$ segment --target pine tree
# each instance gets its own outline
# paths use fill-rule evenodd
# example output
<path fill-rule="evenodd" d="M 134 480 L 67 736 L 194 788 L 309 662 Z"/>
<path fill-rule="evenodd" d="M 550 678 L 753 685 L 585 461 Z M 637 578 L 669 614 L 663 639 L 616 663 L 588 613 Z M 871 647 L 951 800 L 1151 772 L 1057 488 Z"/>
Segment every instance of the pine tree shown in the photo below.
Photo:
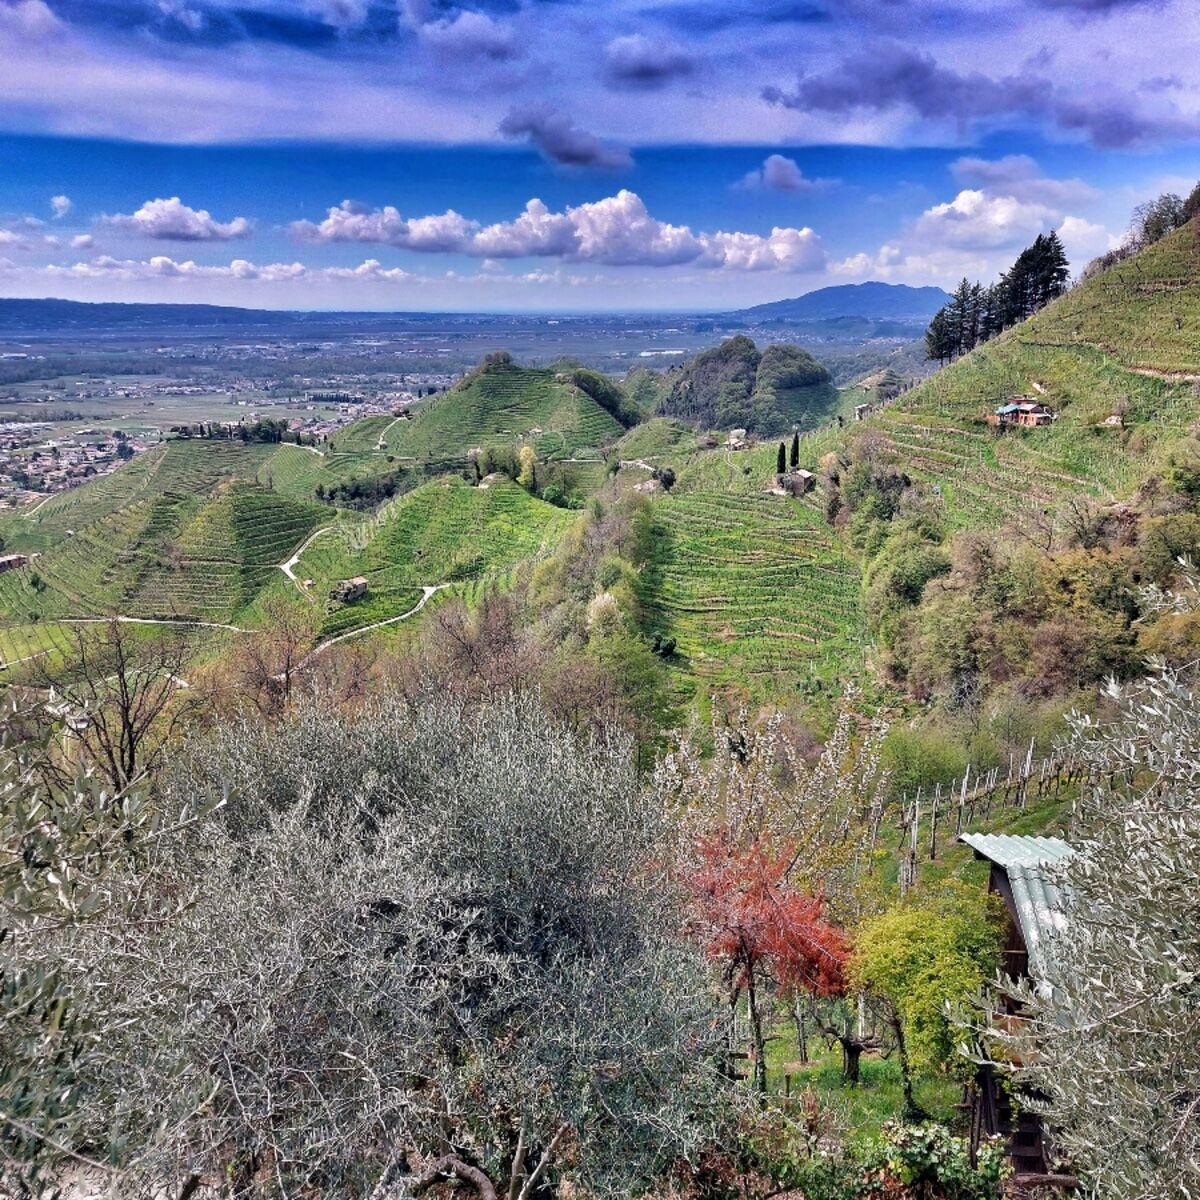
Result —
<path fill-rule="evenodd" d="M 778 447 L 777 458 L 777 473 L 782 475 L 786 473 L 787 467 L 787 452 L 785 442 L 780 442 Z"/>
<path fill-rule="evenodd" d="M 1037 284 L 1036 290 L 1039 307 L 1043 306 L 1066 292 L 1069 275 L 1069 264 L 1062 241 L 1055 230 L 1051 230 L 1044 240 L 1041 260 L 1038 265 Z"/>
<path fill-rule="evenodd" d="M 794 470 L 799 466 L 799 432 L 797 431 L 793 436 L 790 453 L 790 467 Z"/>
<path fill-rule="evenodd" d="M 949 311 L 948 304 L 936 313 L 925 334 L 926 358 L 943 363 L 952 357 L 953 353 L 951 342 Z"/>

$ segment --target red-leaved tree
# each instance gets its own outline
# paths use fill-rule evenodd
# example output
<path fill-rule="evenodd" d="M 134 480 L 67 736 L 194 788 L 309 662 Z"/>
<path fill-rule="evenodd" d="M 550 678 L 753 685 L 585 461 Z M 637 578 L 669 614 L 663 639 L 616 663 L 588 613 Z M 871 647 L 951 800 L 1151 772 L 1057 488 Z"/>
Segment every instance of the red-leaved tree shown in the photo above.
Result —
<path fill-rule="evenodd" d="M 824 918 L 824 898 L 798 890 L 788 879 L 796 849 L 786 840 L 763 833 L 747 846 L 739 846 L 726 831 L 698 838 L 696 864 L 686 878 L 692 901 L 692 929 L 712 959 L 720 964 L 729 993 L 731 1017 L 744 991 L 747 999 L 754 1054 L 753 1083 L 759 1093 L 766 1091 L 765 1037 L 763 1029 L 762 988 L 773 984 L 779 990 L 803 990 L 818 996 L 841 995 L 845 989 L 844 971 L 849 950 L 842 932 Z"/>

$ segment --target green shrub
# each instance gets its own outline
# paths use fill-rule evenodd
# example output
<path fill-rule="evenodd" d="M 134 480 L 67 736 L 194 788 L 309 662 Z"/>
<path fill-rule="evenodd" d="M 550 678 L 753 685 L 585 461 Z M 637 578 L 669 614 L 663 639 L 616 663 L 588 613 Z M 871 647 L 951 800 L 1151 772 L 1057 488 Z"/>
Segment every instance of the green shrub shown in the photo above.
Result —
<path fill-rule="evenodd" d="M 851 1196 L 885 1197 L 891 1200 L 997 1200 L 1006 1171 L 1004 1150 L 999 1138 L 980 1147 L 976 1165 L 972 1165 L 967 1140 L 952 1134 L 945 1126 L 936 1124 L 906 1125 L 899 1122 L 887 1122 L 880 1138 L 863 1153 L 862 1163 L 870 1172 L 863 1185 Z"/>

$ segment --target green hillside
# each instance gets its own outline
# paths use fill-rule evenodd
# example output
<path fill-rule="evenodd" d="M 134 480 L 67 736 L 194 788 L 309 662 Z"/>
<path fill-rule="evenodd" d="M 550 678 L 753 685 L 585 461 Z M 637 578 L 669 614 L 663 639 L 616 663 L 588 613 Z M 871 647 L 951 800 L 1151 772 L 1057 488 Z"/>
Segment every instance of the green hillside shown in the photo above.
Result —
<path fill-rule="evenodd" d="M 475 488 L 459 478 L 448 477 L 427 484 L 387 505 L 361 524 L 346 525 L 311 542 L 294 569 L 298 580 L 313 580 L 309 595 L 325 612 L 321 633 L 332 636 L 407 612 L 420 599 L 422 588 L 451 585 L 470 596 L 485 582 L 502 583 L 513 567 L 551 548 L 575 518 L 573 514 L 541 501 L 506 479 Z M 344 605 L 327 603 L 326 596 L 338 580 L 361 575 L 369 580 L 368 596 Z"/>
<path fill-rule="evenodd" d="M 656 630 L 675 638 L 688 668 L 701 678 L 723 683 L 757 682 L 774 675 L 805 674 L 835 661 L 856 659 L 862 638 L 861 580 L 857 564 L 846 555 L 812 497 L 800 500 L 771 493 L 775 449 L 770 446 L 753 451 L 713 451 L 698 457 L 681 471 L 673 490 L 653 502 L 659 537 L 656 559 L 644 576 L 640 595 Z"/>
<path fill-rule="evenodd" d="M 878 435 L 912 477 L 940 487 L 947 511 L 959 524 L 982 524 L 1028 507 L 1049 508 L 1071 494 L 1089 495 L 1103 501 L 1127 494 L 1187 431 L 1200 413 L 1192 373 L 1200 371 L 1200 237 L 1192 223 L 1114 268 L 1083 283 L 1027 321 L 1003 333 L 917 387 L 866 421 L 866 430 Z M 1014 395 L 1044 402 L 1059 415 L 1051 427 L 997 433 L 984 424 L 985 416 Z M 1123 428 L 1102 424 L 1112 415 L 1121 416 Z"/>
<path fill-rule="evenodd" d="M 320 522 L 329 520 L 328 509 L 280 496 L 255 483 L 243 482 L 220 484 L 210 496 L 174 492 L 140 497 L 55 540 L 26 569 L 0 574 L 0 620 L 11 623 L 120 614 L 141 619 L 230 622 L 281 574 L 278 566 Z M 73 511 L 87 511 L 86 503 Z"/>
<path fill-rule="evenodd" d="M 483 365 L 455 388 L 428 399 L 413 410 L 412 419 L 370 417 L 349 426 L 334 437 L 336 453 L 381 449 L 399 458 L 450 466 L 462 463 L 471 448 L 520 440 L 530 442 L 542 460 L 578 457 L 599 457 L 599 450 L 623 433 L 621 424 L 585 392 L 552 371 L 519 367 L 503 360 Z"/>
<path fill-rule="evenodd" d="M 740 427 L 768 436 L 792 431 L 793 427 L 812 430 L 827 422 L 842 406 L 841 392 L 831 383 L 829 371 L 806 351 L 789 344 L 773 344 L 760 352 L 752 340 L 740 334 L 699 354 L 667 377 L 657 408 L 659 415 L 676 418 L 700 427 L 725 429 Z"/>

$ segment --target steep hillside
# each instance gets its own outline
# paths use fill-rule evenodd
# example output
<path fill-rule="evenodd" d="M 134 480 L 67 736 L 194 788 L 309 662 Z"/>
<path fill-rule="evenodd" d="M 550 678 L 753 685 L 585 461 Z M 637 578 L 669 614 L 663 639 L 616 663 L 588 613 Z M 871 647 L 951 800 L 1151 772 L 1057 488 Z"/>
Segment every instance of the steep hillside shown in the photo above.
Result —
<path fill-rule="evenodd" d="M 281 574 L 279 565 L 319 523 L 329 520 L 328 511 L 317 504 L 294 501 L 244 480 L 221 485 L 208 495 L 181 490 L 142 496 L 57 537 L 27 568 L 0 574 L 0 620 L 11 623 L 120 615 L 142 619 L 229 623 Z"/>
<path fill-rule="evenodd" d="M 826 369 L 806 351 L 791 345 L 772 345 L 761 353 L 750 338 L 739 335 L 703 352 L 668 377 L 665 395 L 659 401 L 658 414 L 686 421 L 698 427 L 724 429 L 740 427 L 766 435 L 788 432 L 795 426 L 808 430 L 825 422 L 838 408 L 842 400 Z"/>
<path fill-rule="evenodd" d="M 1128 492 L 1154 464 L 1159 464 L 1200 415 L 1195 376 L 1200 372 L 1200 242 L 1194 223 L 1107 272 L 1085 282 L 1029 320 L 999 336 L 918 386 L 866 422 L 911 475 L 938 485 L 949 514 L 960 524 L 988 523 L 1028 507 L 1049 508 L 1071 494 L 1086 494 L 1105 501 Z M 985 424 L 985 416 L 1014 396 L 1045 402 L 1058 416 L 1051 426 L 998 433 Z"/>
<path fill-rule="evenodd" d="M 683 467 L 671 492 L 655 500 L 653 509 L 658 537 L 656 557 L 641 580 L 641 599 L 657 632 L 675 638 L 687 671 L 713 684 L 785 686 L 788 680 L 857 658 L 862 639 L 861 577 L 855 560 L 845 552 L 812 496 L 801 500 L 773 492 L 774 447 L 740 451 L 719 450 L 700 454 Z"/>
<path fill-rule="evenodd" d="M 347 524 L 313 540 L 300 556 L 294 571 L 299 582 L 313 581 L 304 591 L 323 613 L 321 631 L 326 636 L 337 635 L 403 614 L 420 601 L 423 588 L 449 586 L 470 597 L 482 587 L 502 585 L 509 570 L 552 546 L 574 519 L 575 515 L 541 501 L 508 480 L 499 480 L 474 488 L 460 478 L 447 477 L 425 485 L 387 505 L 362 523 Z M 345 604 L 330 602 L 327 596 L 338 580 L 366 576 L 370 590 L 364 598 Z"/>
<path fill-rule="evenodd" d="M 449 466 L 462 465 L 470 448 L 526 440 L 533 445 L 540 459 L 599 457 L 599 449 L 620 437 L 624 428 L 611 414 L 568 378 L 549 371 L 518 367 L 505 360 L 484 365 L 453 389 L 431 398 L 413 410 L 411 419 L 366 418 L 347 427 L 335 437 L 336 452 L 382 449 L 399 458 Z"/>

